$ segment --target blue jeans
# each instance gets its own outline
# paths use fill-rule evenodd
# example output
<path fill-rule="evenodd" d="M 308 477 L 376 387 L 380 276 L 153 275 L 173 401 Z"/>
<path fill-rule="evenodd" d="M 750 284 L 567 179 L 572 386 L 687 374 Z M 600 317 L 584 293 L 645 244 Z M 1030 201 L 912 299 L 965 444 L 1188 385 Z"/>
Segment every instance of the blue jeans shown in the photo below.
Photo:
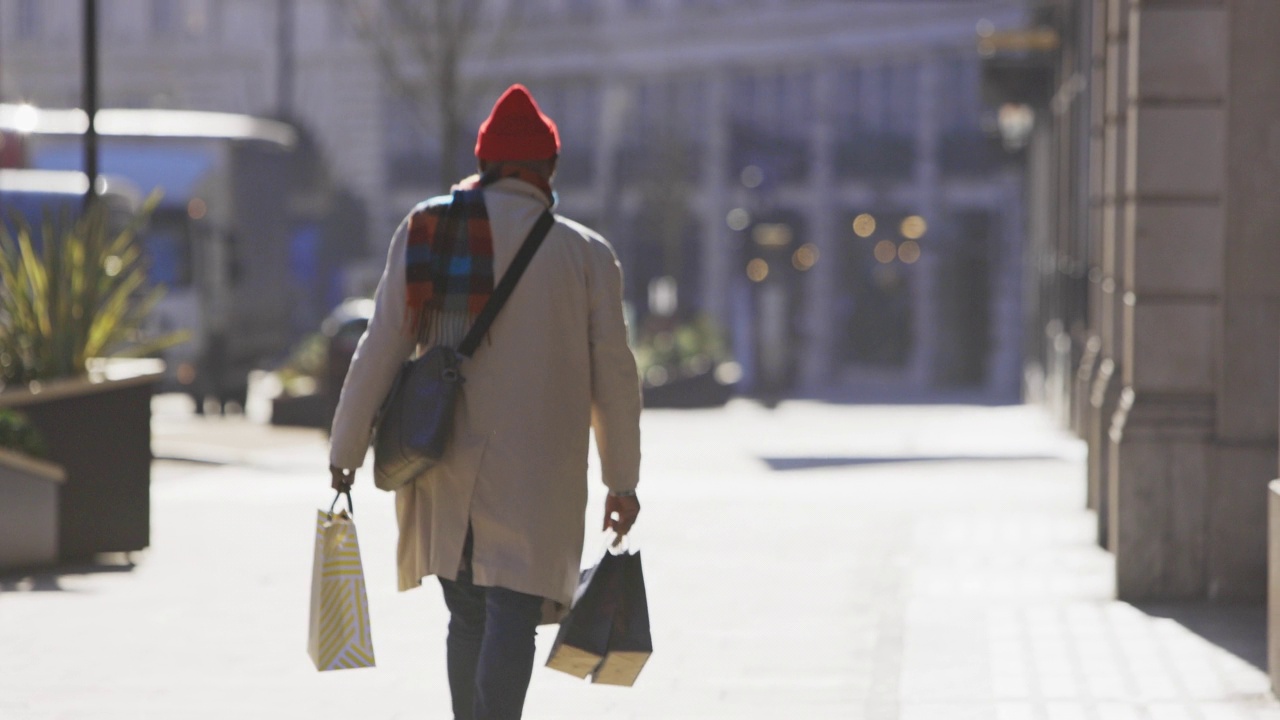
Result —
<path fill-rule="evenodd" d="M 463 566 L 455 582 L 440 578 L 446 604 L 451 614 L 447 642 L 447 666 L 455 720 L 520 720 L 534 664 L 536 628 L 541 617 L 542 598 L 498 587 L 484 587 L 473 585 L 470 565 L 471 533 L 467 534 Z"/>

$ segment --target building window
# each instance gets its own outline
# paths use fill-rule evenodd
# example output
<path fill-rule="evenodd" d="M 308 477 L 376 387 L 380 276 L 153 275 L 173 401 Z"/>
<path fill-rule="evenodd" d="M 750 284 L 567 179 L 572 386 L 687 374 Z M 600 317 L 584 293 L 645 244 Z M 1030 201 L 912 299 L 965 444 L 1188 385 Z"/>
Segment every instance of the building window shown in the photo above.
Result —
<path fill-rule="evenodd" d="M 562 145 L 557 177 L 563 183 L 569 185 L 582 185 L 590 182 L 594 168 L 597 134 L 600 111 L 600 93 L 594 82 L 589 80 L 565 80 L 536 86 L 533 90 L 543 111 L 558 124 Z"/>
<path fill-rule="evenodd" d="M 809 136 L 813 122 L 813 77 L 810 72 L 750 72 L 734 77 L 731 88 L 731 145 L 729 177 L 737 179 L 746 168 L 754 166 L 767 183 L 803 181 L 809 173 Z"/>
<path fill-rule="evenodd" d="M 329 38 L 338 40 L 347 39 L 355 35 L 355 23 L 349 14 L 349 10 L 344 3 L 334 0 L 326 5 L 326 22 Z"/>
<path fill-rule="evenodd" d="M 383 126 L 387 176 L 388 183 L 394 186 L 409 187 L 433 187 L 442 181 L 437 176 L 440 163 L 439 137 L 435 134 L 426 132 L 422 109 L 415 106 L 414 101 L 401 95 L 389 95 L 384 97 Z"/>
<path fill-rule="evenodd" d="M 151 30 L 153 35 L 170 35 L 178 28 L 176 0 L 151 0 L 149 17 Z"/>
<path fill-rule="evenodd" d="M 196 37 L 204 36 L 209 28 L 209 11 L 207 0 L 187 0 L 184 23 L 187 34 Z"/>
<path fill-rule="evenodd" d="M 849 177 L 903 180 L 909 178 L 914 165 L 918 81 L 916 66 L 877 65 L 846 68 L 837 74 L 838 89 L 833 96 L 833 113 L 836 130 L 835 144 L 836 148 L 835 167 L 838 177 Z"/>
<path fill-rule="evenodd" d="M 769 135 L 803 137 L 807 136 L 813 117 L 812 74 L 805 72 L 765 73 L 739 76 L 734 83 L 734 115 L 736 121 Z"/>
<path fill-rule="evenodd" d="M 41 26 L 38 0 L 19 0 L 16 11 L 16 20 L 15 25 L 17 39 L 34 39 L 40 34 Z"/>
<path fill-rule="evenodd" d="M 722 0 L 683 0 L 682 4 L 686 8 L 696 10 L 714 10 L 722 8 L 725 4 Z"/>
<path fill-rule="evenodd" d="M 832 114 L 837 123 L 841 125 L 849 125 L 858 115 L 860 106 L 859 95 L 862 86 L 860 73 L 857 67 L 839 69 L 836 74 L 836 90 L 831 93 L 831 108 Z"/>
<path fill-rule="evenodd" d="M 919 119 L 919 80 L 920 66 L 915 64 L 904 64 L 894 66 L 888 78 L 888 122 L 892 130 L 907 135 L 914 135 Z"/>
<path fill-rule="evenodd" d="M 219 40 L 223 39 L 224 21 L 226 11 L 227 0 L 201 0 L 201 2 L 207 6 L 204 12 L 206 19 L 206 31 L 209 37 L 213 39 Z"/>
<path fill-rule="evenodd" d="M 637 90 L 635 111 L 631 116 L 632 127 L 629 131 L 634 138 L 643 133 L 654 133 L 677 137 L 684 141 L 699 141 L 705 136 L 708 111 L 706 88 L 697 78 L 664 78 L 649 81 L 640 85 Z"/>
<path fill-rule="evenodd" d="M 555 18 L 567 14 L 567 9 L 559 3 L 552 4 L 542 1 L 521 0 L 520 2 L 513 2 L 509 7 L 512 19 L 522 24 L 536 25 L 545 24 Z"/>
<path fill-rule="evenodd" d="M 709 115 L 708 93 L 705 83 L 698 77 L 683 77 L 670 82 L 666 90 L 667 112 L 669 116 L 668 122 L 672 124 L 685 140 L 695 146 L 704 141 L 707 135 L 707 123 Z"/>
<path fill-rule="evenodd" d="M 391 26 L 399 13 L 384 8 L 382 3 L 377 0 L 328 0 L 326 18 L 326 23 L 330 38 L 335 39 L 362 38 L 366 36 L 390 36 L 395 34 Z M 403 11 L 418 19 L 414 25 L 419 25 L 430 15 L 429 8 L 421 7 L 413 3 L 406 3 Z"/>
<path fill-rule="evenodd" d="M 589 20 L 595 17 L 598 3 L 597 0 L 566 0 L 565 5 L 565 11 L 568 17 L 575 19 Z"/>
<path fill-rule="evenodd" d="M 937 105 L 938 113 L 944 124 L 944 129 L 957 129 L 974 130 L 979 129 L 982 111 L 981 102 L 980 67 L 976 60 L 972 61 L 965 58 L 941 64 L 938 69 L 939 76 Z"/>
<path fill-rule="evenodd" d="M 938 161 L 944 173 L 951 176 L 974 176 L 993 172 L 999 168 L 1003 154 L 995 137 L 983 131 L 980 77 L 981 69 L 977 59 L 965 57 L 941 63 L 938 69 L 939 79 L 935 111 L 939 121 Z"/>

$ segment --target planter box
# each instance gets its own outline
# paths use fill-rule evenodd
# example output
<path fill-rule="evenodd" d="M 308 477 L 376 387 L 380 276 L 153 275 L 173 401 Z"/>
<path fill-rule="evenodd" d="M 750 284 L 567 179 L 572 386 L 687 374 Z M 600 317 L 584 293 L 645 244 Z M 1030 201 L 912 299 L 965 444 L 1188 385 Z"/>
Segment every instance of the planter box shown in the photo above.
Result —
<path fill-rule="evenodd" d="M 58 505 L 59 491 L 67 476 L 60 466 L 0 448 L 0 570 L 5 570 L 52 565 L 58 561 Z"/>
<path fill-rule="evenodd" d="M 698 375 L 677 379 L 659 386 L 644 386 L 643 391 L 643 403 L 645 408 L 673 408 L 682 409 L 711 408 L 724 406 L 731 398 L 734 392 L 734 385 L 724 384 L 718 380 L 714 371 L 709 371 Z"/>
<path fill-rule="evenodd" d="M 102 366 L 92 378 L 54 381 L 35 389 L 10 390 L 0 393 L 0 406 L 21 409 L 45 439 L 51 460 L 66 470 L 66 481 L 58 498 L 58 543 L 60 560 L 83 560 L 104 552 L 130 552 L 146 548 L 150 541 L 151 396 L 163 373 L 149 371 L 154 365 L 114 364 Z"/>
<path fill-rule="evenodd" d="M 270 421 L 272 425 L 318 428 L 327 430 L 332 420 L 327 396 L 321 392 L 308 395 L 294 396 L 281 395 L 272 400 L 272 412 Z"/>

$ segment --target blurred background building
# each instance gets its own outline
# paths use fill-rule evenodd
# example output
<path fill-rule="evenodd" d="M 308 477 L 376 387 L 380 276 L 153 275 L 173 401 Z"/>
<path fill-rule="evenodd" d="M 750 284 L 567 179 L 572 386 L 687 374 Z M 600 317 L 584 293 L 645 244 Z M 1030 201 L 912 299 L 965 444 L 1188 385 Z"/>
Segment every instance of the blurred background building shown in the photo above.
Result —
<path fill-rule="evenodd" d="M 750 389 L 777 397 L 800 393 L 829 397 L 901 397 L 948 388 L 966 388 L 969 398 L 1016 401 L 1021 386 L 1024 206 L 1019 137 L 998 137 L 997 114 L 982 101 L 977 36 L 1027 24 L 1023 1 L 863 2 L 804 0 L 543 0 L 417 3 L 346 0 L 110 0 L 101 6 L 101 106 L 214 110 L 284 118 L 314 139 L 335 183 L 364 206 L 364 231 L 351 239 L 369 258 L 346 266 L 344 291 L 368 292 L 378 273 L 387 238 L 408 208 L 471 170 L 474 128 L 507 83 L 524 82 L 561 126 L 564 147 L 558 184 L 564 213 L 599 229 L 614 242 L 627 272 L 628 296 L 641 334 L 688 326 L 729 337 Z M 75 0 L 0 0 L 0 101 L 72 108 L 78 104 L 80 3 Z"/>

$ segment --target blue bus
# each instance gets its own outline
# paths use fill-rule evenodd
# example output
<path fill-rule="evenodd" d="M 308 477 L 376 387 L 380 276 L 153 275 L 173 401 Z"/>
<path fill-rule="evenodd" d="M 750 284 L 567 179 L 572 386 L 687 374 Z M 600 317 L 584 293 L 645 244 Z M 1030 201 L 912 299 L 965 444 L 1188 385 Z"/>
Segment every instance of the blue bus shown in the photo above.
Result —
<path fill-rule="evenodd" d="M 280 121 L 228 113 L 164 110 L 102 109 L 94 122 L 99 134 L 99 166 L 106 177 L 125 179 L 144 194 L 158 188 L 163 194 L 144 235 L 152 280 L 168 288 L 152 317 L 154 333 L 186 329 L 193 339 L 165 352 L 167 389 L 191 393 L 199 409 L 207 397 L 244 404 L 249 370 L 272 365 L 302 336 L 314 330 L 341 295 L 336 289 L 343 263 L 363 251 L 363 237 L 347 238 L 346 252 L 334 252 L 324 233 L 326 226 L 352 226 L 333 217 L 332 187 L 322 162 L 296 127 Z M 86 115 L 78 109 L 52 110 L 0 104 L 0 131 L 21 138 L 24 163 L 32 170 L 81 172 Z"/>
<path fill-rule="evenodd" d="M 31 226 L 34 242 L 41 242 L 41 226 L 44 220 L 69 220 L 78 216 L 82 210 L 89 183 L 87 176 L 77 171 L 39 170 L 0 168 L 0 224 L 14 237 L 21 221 Z M 96 194 L 100 201 L 105 202 L 115 227 L 121 227 L 140 205 L 142 197 L 136 186 L 120 177 L 99 176 Z"/>

